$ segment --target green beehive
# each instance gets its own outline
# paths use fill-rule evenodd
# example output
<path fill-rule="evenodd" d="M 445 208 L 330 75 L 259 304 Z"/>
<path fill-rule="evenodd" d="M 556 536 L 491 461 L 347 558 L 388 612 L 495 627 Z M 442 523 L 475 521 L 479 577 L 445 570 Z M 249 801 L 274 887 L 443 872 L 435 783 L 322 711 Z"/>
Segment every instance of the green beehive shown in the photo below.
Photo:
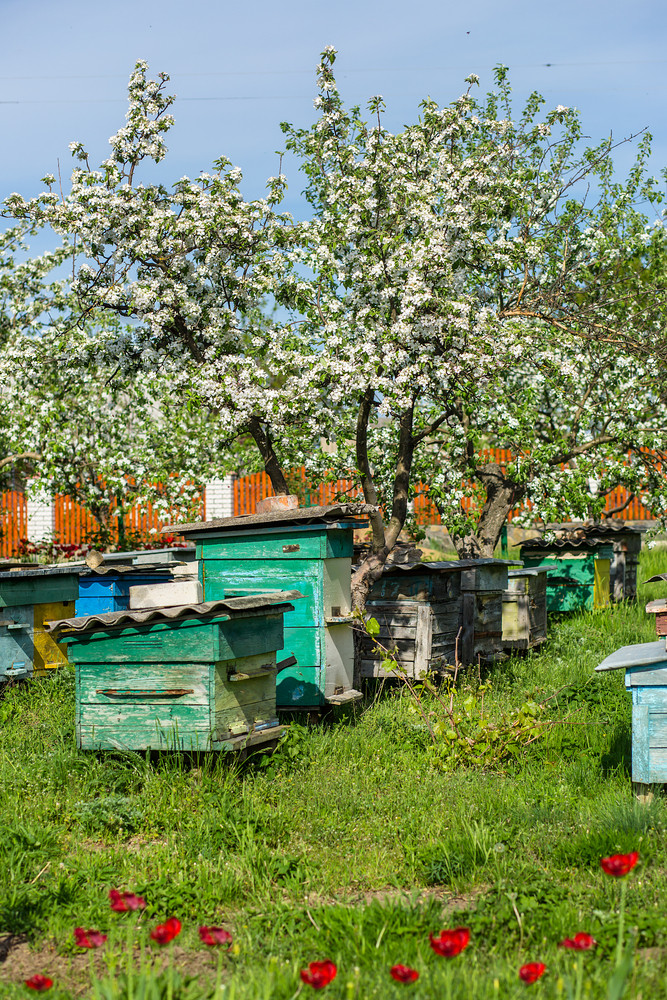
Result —
<path fill-rule="evenodd" d="M 526 568 L 547 567 L 547 612 L 562 612 L 607 607 L 610 601 L 610 571 L 613 549 L 611 543 L 592 540 L 574 538 L 570 539 L 560 539 L 550 542 L 540 539 L 533 539 L 522 544 L 520 548 L 522 559 Z"/>
<path fill-rule="evenodd" d="M 290 509 L 171 527 L 175 531 L 196 542 L 204 600 L 215 601 L 227 596 L 254 594 L 274 589 L 296 589 L 304 596 L 285 617 L 285 642 L 278 654 L 277 704 L 280 709 L 317 709 L 328 703 L 340 703 L 361 696 L 353 687 L 354 659 L 351 607 L 351 572 L 354 529 L 367 524 L 359 517 L 374 509 L 362 504 L 343 504 L 333 506 Z"/>
<path fill-rule="evenodd" d="M 180 607 L 109 613 L 51 622 L 48 627 L 69 646 L 69 658 L 76 668 L 76 729 L 78 746 L 83 749 L 148 749 L 217 750 L 268 742 L 281 733 L 276 714 L 276 651 L 283 646 L 283 615 L 295 607 L 287 601 L 299 595 L 293 592 L 267 594 Z"/>
<path fill-rule="evenodd" d="M 79 586 L 79 570 L 65 565 L 53 567 L 26 566 L 6 572 L 0 572 L 0 682 L 43 675 L 67 662 L 66 650 L 56 644 L 44 625 L 45 620 L 73 614 Z"/>

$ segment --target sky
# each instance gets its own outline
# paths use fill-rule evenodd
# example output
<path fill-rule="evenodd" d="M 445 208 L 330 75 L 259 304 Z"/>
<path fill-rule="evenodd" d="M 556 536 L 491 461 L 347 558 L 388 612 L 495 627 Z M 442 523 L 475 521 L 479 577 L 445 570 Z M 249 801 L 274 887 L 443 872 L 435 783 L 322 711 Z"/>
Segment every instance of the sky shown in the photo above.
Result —
<path fill-rule="evenodd" d="M 492 87 L 492 70 L 499 62 L 508 66 L 518 107 L 533 89 L 543 93 L 549 106 L 574 105 L 581 109 L 584 132 L 595 141 L 612 133 L 618 140 L 647 127 L 654 135 L 653 171 L 667 167 L 667 120 L 665 114 L 667 55 L 667 5 L 657 0 L 561 0 L 557 2 L 469 0 L 455 5 L 439 0 L 245 0 L 141 0 L 100 3 L 77 0 L 0 0 L 0 28 L 5 41 L 0 69 L 0 199 L 15 190 L 27 197 L 41 191 L 40 177 L 60 170 L 65 190 L 73 162 L 67 145 L 75 139 L 83 142 L 96 165 L 108 154 L 108 139 L 124 122 L 127 79 L 136 60 L 145 59 L 152 73 L 169 73 L 169 90 L 177 96 L 162 179 L 168 182 L 209 169 L 213 160 L 223 154 L 243 170 L 245 197 L 262 197 L 267 177 L 278 172 L 277 150 L 282 148 L 281 120 L 307 127 L 314 119 L 315 71 L 321 49 L 333 44 L 339 53 L 335 68 L 341 93 L 347 104 L 363 103 L 380 93 L 387 103 L 386 127 L 396 131 L 417 118 L 419 101 L 427 96 L 447 105 L 467 89 L 463 79 L 472 71 L 480 76 L 482 91 Z M 290 186 L 286 208 L 304 212 L 300 196 L 304 183 L 292 161 L 284 164 Z M 632 148 L 623 145 L 615 154 L 619 180 L 632 163 Z"/>

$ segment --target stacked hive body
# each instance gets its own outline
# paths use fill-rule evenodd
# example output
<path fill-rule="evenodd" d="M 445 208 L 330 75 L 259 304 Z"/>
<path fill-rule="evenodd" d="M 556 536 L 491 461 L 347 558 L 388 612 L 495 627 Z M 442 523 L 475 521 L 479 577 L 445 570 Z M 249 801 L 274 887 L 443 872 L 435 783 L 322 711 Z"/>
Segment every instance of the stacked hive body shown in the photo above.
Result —
<path fill-rule="evenodd" d="M 204 601 L 217 601 L 227 596 L 256 594 L 273 589 L 297 589 L 304 596 L 285 617 L 285 643 L 278 655 L 279 662 L 277 702 L 280 709 L 317 709 L 328 703 L 341 703 L 361 696 L 353 687 L 354 659 L 351 607 L 351 568 L 354 529 L 367 524 L 358 518 L 374 508 L 359 504 L 299 508 L 177 526 L 173 529 L 196 542 Z"/>
<path fill-rule="evenodd" d="M 547 640 L 547 603 L 546 599 L 547 577 L 546 566 L 510 570 L 508 574 L 508 583 L 502 599 L 502 621 L 503 649 L 510 651 L 524 651 L 539 645 Z"/>
<path fill-rule="evenodd" d="M 66 650 L 55 643 L 44 624 L 49 619 L 73 614 L 78 591 L 78 572 L 67 566 L 55 567 L 33 567 L 0 573 L 0 682 L 43 675 L 67 662 Z"/>
<path fill-rule="evenodd" d="M 283 615 L 293 610 L 289 594 L 280 593 L 180 607 L 110 613 L 53 622 L 49 626 L 59 639 L 69 643 L 69 658 L 76 668 L 76 726 L 78 746 L 83 749 L 173 749 L 197 751 L 227 749 L 272 741 L 280 732 L 276 715 L 276 651 L 283 646 Z"/>
<path fill-rule="evenodd" d="M 526 567 L 544 567 L 548 568 L 547 583 L 547 611 L 556 613 L 604 607 L 609 604 L 610 571 L 613 552 L 612 543 L 580 538 L 562 538 L 548 542 L 537 538 L 521 544 L 521 557 Z"/>
<path fill-rule="evenodd" d="M 508 566 L 519 564 L 500 560 L 485 559 L 391 565 L 372 588 L 367 603 L 367 611 L 379 624 L 378 645 L 394 652 L 402 673 L 411 678 L 418 678 L 431 671 L 452 669 L 457 660 L 463 664 L 475 663 L 477 659 L 492 660 L 502 654 L 503 591 L 507 588 Z M 362 676 L 385 676 L 382 652 L 376 648 L 371 637 L 363 639 Z"/>

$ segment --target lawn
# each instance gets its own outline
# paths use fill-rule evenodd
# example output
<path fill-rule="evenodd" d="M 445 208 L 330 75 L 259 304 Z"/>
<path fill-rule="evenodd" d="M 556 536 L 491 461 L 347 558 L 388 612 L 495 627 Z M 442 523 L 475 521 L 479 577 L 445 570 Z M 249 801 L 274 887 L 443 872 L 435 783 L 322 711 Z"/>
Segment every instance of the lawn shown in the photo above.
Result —
<path fill-rule="evenodd" d="M 664 594 L 664 585 L 641 585 L 639 602 L 552 622 L 550 643 L 539 653 L 506 661 L 481 678 L 474 671 L 460 678 L 453 707 L 503 731 L 530 705 L 537 737 L 524 748 L 454 751 L 442 733 L 448 694 L 426 695 L 420 707 L 406 690 L 387 688 L 365 704 L 313 729 L 294 724 L 276 755 L 235 766 L 226 759 L 79 753 L 74 746 L 73 675 L 69 672 L 7 692 L 0 704 L 0 996 L 27 997 L 23 980 L 38 972 L 55 980 L 48 997 L 205 999 L 216 992 L 225 1000 L 282 1000 L 316 993 L 298 975 L 312 960 L 332 959 L 339 975 L 317 995 L 330 998 L 462 998 L 575 997 L 578 962 L 583 961 L 583 996 L 608 998 L 615 959 L 621 881 L 601 872 L 600 857 L 639 850 L 640 862 L 627 877 L 626 936 L 635 959 L 623 996 L 648 999 L 664 995 L 667 978 L 667 912 L 664 908 L 667 810 L 661 794 L 646 804 L 634 800 L 630 777 L 630 702 L 619 671 L 596 677 L 593 667 L 618 646 L 655 639 L 654 622 L 643 611 L 645 601 Z M 429 946 L 429 933 L 459 926 L 470 928 L 470 945 L 455 958 L 440 957 Z M 135 892 L 146 900 L 145 910 L 118 914 L 109 910 L 110 889 Z M 149 930 L 173 915 L 182 922 L 182 932 L 163 948 L 147 940 Z M 223 926 L 234 936 L 231 949 L 203 946 L 198 937 L 199 925 Z M 74 927 L 93 928 L 109 935 L 103 948 L 85 951 L 75 946 Z M 599 946 L 580 956 L 557 943 L 581 930 L 593 934 Z M 667 569 L 667 552 L 657 549 L 643 555 L 639 578 Z M 544 962 L 548 971 L 532 985 L 518 979 L 520 965 Z M 412 985 L 393 981 L 388 970 L 398 962 L 420 971 Z"/>

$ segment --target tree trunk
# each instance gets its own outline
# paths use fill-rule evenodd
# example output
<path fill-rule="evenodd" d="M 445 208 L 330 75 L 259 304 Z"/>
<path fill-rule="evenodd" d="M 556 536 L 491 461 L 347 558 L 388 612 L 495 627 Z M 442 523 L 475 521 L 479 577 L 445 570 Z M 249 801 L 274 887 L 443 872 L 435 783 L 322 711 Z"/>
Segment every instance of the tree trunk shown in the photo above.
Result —
<path fill-rule="evenodd" d="M 252 417 L 249 422 L 249 430 L 258 447 L 264 463 L 264 468 L 270 478 L 275 495 L 289 495 L 290 491 L 283 472 L 273 446 L 268 426 L 263 427 L 258 417 Z"/>
<path fill-rule="evenodd" d="M 477 471 L 476 476 L 484 485 L 486 492 L 486 500 L 481 512 L 476 530 L 453 540 L 459 559 L 492 558 L 509 513 L 526 493 L 524 487 L 507 478 L 498 463 L 489 463 Z"/>

